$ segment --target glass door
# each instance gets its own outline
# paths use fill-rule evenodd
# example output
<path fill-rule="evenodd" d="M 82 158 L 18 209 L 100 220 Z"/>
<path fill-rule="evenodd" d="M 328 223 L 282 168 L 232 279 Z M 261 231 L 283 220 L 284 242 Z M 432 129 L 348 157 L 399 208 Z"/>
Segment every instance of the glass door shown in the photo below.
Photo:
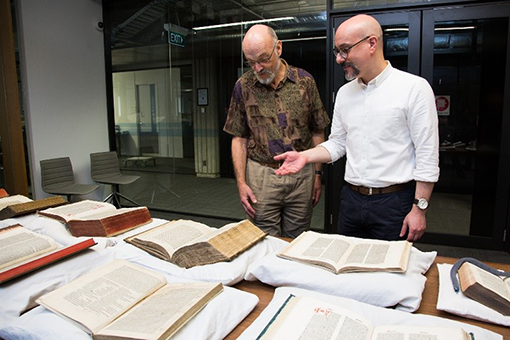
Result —
<path fill-rule="evenodd" d="M 439 118 L 441 180 L 436 184 L 427 216 L 427 232 L 423 240 L 460 245 L 502 249 L 504 244 L 504 233 L 508 211 L 509 180 L 507 175 L 509 170 L 509 151 L 503 147 L 509 143 L 508 129 L 509 123 L 508 88 L 509 53 L 509 25 L 510 5 L 504 4 L 423 11 L 422 74 L 433 86 Z"/>

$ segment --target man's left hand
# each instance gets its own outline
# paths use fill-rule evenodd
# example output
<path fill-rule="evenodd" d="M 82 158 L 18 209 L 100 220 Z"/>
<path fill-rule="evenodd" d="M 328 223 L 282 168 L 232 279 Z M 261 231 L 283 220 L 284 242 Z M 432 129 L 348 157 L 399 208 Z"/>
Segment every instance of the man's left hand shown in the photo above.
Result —
<path fill-rule="evenodd" d="M 408 231 L 407 241 L 412 242 L 416 241 L 421 238 L 425 231 L 426 227 L 426 220 L 425 211 L 421 210 L 413 204 L 413 207 L 404 220 L 401 231 L 400 236 L 401 237 L 405 236 L 407 229 Z"/>

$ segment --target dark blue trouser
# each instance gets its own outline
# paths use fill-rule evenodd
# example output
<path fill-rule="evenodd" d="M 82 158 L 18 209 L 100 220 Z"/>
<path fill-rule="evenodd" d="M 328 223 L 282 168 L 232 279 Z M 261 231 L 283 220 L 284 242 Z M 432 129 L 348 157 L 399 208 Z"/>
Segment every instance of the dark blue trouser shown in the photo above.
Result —
<path fill-rule="evenodd" d="M 388 240 L 394 240 L 405 239 L 407 235 L 402 238 L 399 237 L 404 218 L 411 210 L 414 198 L 414 185 L 407 185 L 405 189 L 392 193 L 372 195 L 364 195 L 353 191 L 347 183 L 341 191 L 340 204 L 340 209 L 338 223 L 338 233 L 342 235 L 366 238 Z"/>

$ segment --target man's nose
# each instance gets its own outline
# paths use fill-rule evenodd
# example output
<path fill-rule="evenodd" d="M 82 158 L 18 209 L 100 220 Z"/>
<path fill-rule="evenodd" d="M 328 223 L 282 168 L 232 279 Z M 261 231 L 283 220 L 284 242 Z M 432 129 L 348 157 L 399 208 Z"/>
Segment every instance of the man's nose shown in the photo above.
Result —
<path fill-rule="evenodd" d="M 337 64 L 343 64 L 341 63 L 347 59 L 345 58 L 343 58 L 339 52 L 337 55 L 336 53 L 335 60 Z"/>

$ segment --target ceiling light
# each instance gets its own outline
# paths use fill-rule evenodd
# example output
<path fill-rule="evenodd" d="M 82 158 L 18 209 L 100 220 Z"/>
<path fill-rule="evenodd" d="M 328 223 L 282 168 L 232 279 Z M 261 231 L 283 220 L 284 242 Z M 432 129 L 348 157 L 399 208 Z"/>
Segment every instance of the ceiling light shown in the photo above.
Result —
<path fill-rule="evenodd" d="M 294 17 L 279 17 L 281 18 L 264 19 L 248 21 L 246 21 L 231 23 L 220 24 L 207 26 L 196 27 L 192 28 L 192 29 L 196 31 L 203 30 L 215 29 L 220 28 L 236 26 L 243 25 L 248 25 L 260 23 L 265 23 L 270 22 L 288 20 L 292 20 L 296 18 Z"/>

